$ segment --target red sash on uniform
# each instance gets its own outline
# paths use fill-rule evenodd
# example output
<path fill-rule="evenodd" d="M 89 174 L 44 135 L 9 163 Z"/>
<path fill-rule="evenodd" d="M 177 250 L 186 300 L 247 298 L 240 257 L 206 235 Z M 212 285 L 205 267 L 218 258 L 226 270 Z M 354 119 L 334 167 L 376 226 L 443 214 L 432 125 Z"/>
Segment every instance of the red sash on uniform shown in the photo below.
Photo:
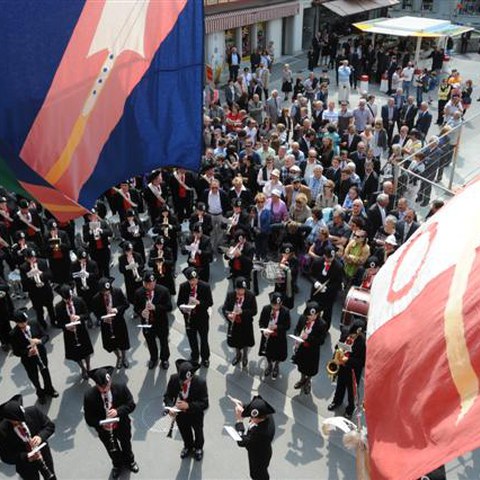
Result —
<path fill-rule="evenodd" d="M 52 258 L 55 259 L 61 259 L 65 256 L 64 255 L 61 249 L 57 250 L 53 249 L 52 252 Z"/>
<path fill-rule="evenodd" d="M 179 198 L 186 198 L 187 191 L 186 190 L 182 185 L 179 185 L 178 194 Z"/>
<path fill-rule="evenodd" d="M 96 249 L 99 250 L 104 248 L 104 244 L 102 238 L 100 238 L 96 240 Z"/>
<path fill-rule="evenodd" d="M 239 258 L 234 258 L 232 264 L 232 269 L 237 271 L 241 270 L 241 262 Z"/>

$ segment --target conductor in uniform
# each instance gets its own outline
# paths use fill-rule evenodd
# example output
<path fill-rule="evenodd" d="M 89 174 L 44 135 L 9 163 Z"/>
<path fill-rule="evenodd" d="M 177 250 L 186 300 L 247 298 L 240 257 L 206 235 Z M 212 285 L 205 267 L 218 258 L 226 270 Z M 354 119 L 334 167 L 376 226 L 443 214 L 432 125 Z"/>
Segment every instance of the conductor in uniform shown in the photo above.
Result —
<path fill-rule="evenodd" d="M 40 409 L 35 406 L 23 408 L 22 395 L 16 395 L 0 406 L 0 459 L 7 464 L 15 465 L 17 474 L 24 480 L 39 480 L 41 475 L 46 480 L 56 480 L 52 456 L 48 442 L 55 430 L 55 425 Z M 45 445 L 36 453 L 31 454 L 32 450 L 42 445 Z"/>
<path fill-rule="evenodd" d="M 96 430 L 100 440 L 104 445 L 113 463 L 112 478 L 116 479 L 120 476 L 121 470 L 125 467 L 134 473 L 138 473 L 139 469 L 132 450 L 131 437 L 131 426 L 130 415 L 136 407 L 132 394 L 125 383 L 117 383 L 112 381 L 112 375 L 114 368 L 110 366 L 94 369 L 89 372 L 89 376 L 96 383 L 84 395 L 84 411 L 86 423 Z M 119 419 L 115 422 L 105 424 L 101 422 L 107 419 Z"/>
<path fill-rule="evenodd" d="M 248 454 L 250 477 L 253 480 L 269 480 L 268 468 L 272 455 L 272 442 L 275 435 L 275 423 L 272 415 L 275 413 L 274 408 L 259 395 L 256 395 L 247 406 L 242 406 L 239 402 L 235 408 L 236 421 L 235 428 L 242 438 L 238 445 L 247 449 Z M 245 417 L 250 417 L 247 429 L 243 422 Z"/>
<path fill-rule="evenodd" d="M 168 410 L 170 416 L 175 417 L 178 427 L 184 443 L 185 444 L 179 456 L 183 459 L 193 454 L 194 458 L 199 462 L 203 457 L 204 435 L 203 431 L 204 415 L 204 411 L 208 408 L 209 404 L 207 384 L 204 379 L 193 374 L 197 368 L 190 362 L 184 359 L 179 359 L 175 362 L 178 373 L 171 375 L 164 398 L 164 403 L 166 407 L 175 407 L 181 411 Z"/>

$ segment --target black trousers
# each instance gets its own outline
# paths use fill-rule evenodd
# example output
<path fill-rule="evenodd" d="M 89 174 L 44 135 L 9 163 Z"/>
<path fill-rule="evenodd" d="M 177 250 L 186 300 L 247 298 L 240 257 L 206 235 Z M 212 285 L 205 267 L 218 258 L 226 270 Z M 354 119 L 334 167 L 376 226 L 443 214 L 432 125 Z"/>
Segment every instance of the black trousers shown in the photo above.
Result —
<path fill-rule="evenodd" d="M 349 415 L 353 414 L 355 407 L 355 401 L 353 385 L 353 378 L 352 373 L 353 369 L 345 366 L 340 366 L 338 375 L 337 380 L 337 384 L 334 396 L 333 403 L 338 405 L 342 405 L 345 394 L 345 390 L 347 392 L 348 404 L 345 413 Z M 357 386 L 360 379 L 361 371 L 356 372 L 356 378 Z"/>
<path fill-rule="evenodd" d="M 117 424 L 119 427 L 113 430 L 113 442 L 109 431 L 102 429 L 97 430 L 99 437 L 112 461 L 114 467 L 120 468 L 124 465 L 128 465 L 134 461 L 134 456 L 131 443 L 131 427 L 129 419 L 128 421 L 122 421 Z"/>
<path fill-rule="evenodd" d="M 91 255 L 92 259 L 97 263 L 99 271 L 99 277 L 110 277 L 110 261 L 111 253 L 109 248 L 104 249 L 91 251 Z"/>
<path fill-rule="evenodd" d="M 160 342 L 160 360 L 164 361 L 168 360 L 170 356 L 170 352 L 168 342 L 168 336 L 169 332 L 168 325 L 168 320 L 161 322 L 157 322 L 153 324 L 152 328 L 148 329 L 144 329 L 144 335 L 150 355 L 150 359 L 155 362 L 159 359 L 159 351 L 157 343 L 157 337 Z"/>
<path fill-rule="evenodd" d="M 186 332 L 191 350 L 191 359 L 194 361 L 198 361 L 200 354 L 203 361 L 209 360 L 210 354 L 210 350 L 208 340 L 209 324 L 208 320 L 204 321 L 198 321 L 195 319 L 191 319 L 188 327 L 186 324 Z M 199 346 L 199 338 L 200 340 L 200 349 Z"/>
<path fill-rule="evenodd" d="M 34 386 L 35 387 L 37 396 L 42 394 L 44 392 L 50 392 L 54 390 L 50 374 L 48 367 L 47 358 L 46 354 L 39 349 L 39 354 L 45 368 L 40 368 L 40 363 L 38 357 L 34 356 L 30 357 L 22 357 L 21 362 L 25 369 L 28 377 Z M 41 387 L 39 376 L 39 371 L 42 376 L 44 388 Z"/>
<path fill-rule="evenodd" d="M 46 480 L 55 480 L 56 477 L 49 477 L 48 475 L 47 468 L 51 473 L 55 475 L 53 461 L 51 454 L 50 448 L 47 446 L 42 449 L 41 453 L 47 469 L 42 465 L 40 461 L 34 462 L 20 462 L 16 464 L 16 471 L 19 476 L 24 480 L 40 480 L 40 475 Z"/>
<path fill-rule="evenodd" d="M 178 427 L 184 443 L 184 447 L 190 449 L 203 449 L 204 444 L 203 423 L 204 418 L 203 413 L 200 415 L 191 415 L 184 413 L 178 414 L 176 419 Z"/>

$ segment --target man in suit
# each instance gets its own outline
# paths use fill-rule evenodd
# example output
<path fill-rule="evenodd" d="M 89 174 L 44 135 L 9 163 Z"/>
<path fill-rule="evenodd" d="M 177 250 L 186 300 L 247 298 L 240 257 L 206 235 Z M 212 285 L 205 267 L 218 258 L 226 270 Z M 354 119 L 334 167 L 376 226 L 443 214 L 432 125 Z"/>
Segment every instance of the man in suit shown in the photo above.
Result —
<path fill-rule="evenodd" d="M 428 111 L 428 102 L 422 102 L 419 111 L 417 119 L 415 126 L 416 129 L 423 133 L 424 137 L 426 137 L 432 122 L 432 114 Z"/>
<path fill-rule="evenodd" d="M 236 47 L 232 47 L 227 57 L 227 62 L 229 66 L 229 71 L 230 75 L 229 80 L 231 80 L 236 81 L 237 79 L 241 61 L 241 58 Z"/>
<path fill-rule="evenodd" d="M 40 409 L 35 406 L 23 408 L 22 395 L 16 395 L 0 406 L 0 457 L 5 464 L 15 465 L 17 474 L 24 480 L 40 480 L 40 475 L 47 480 L 56 480 L 52 456 L 48 442 L 55 430 L 55 424 Z M 33 455 L 31 451 L 42 444 L 46 445 Z"/>
<path fill-rule="evenodd" d="M 267 99 L 265 107 L 267 116 L 271 118 L 273 124 L 277 124 L 279 118 L 281 114 L 281 101 L 279 97 L 278 91 L 275 89 L 271 91 L 271 96 Z"/>
<path fill-rule="evenodd" d="M 24 310 L 16 310 L 13 315 L 13 321 L 17 324 L 10 333 L 10 343 L 12 348 L 13 354 L 21 359 L 21 362 L 26 371 L 27 375 L 35 388 L 40 403 L 45 404 L 47 395 L 54 398 L 59 396 L 58 392 L 54 389 L 48 365 L 47 356 L 45 345 L 48 341 L 49 337 L 40 325 L 35 322 L 29 322 L 28 316 Z M 39 379 L 39 371 L 42 376 L 44 387 L 41 387 Z"/>
<path fill-rule="evenodd" d="M 383 126 L 387 133 L 389 143 L 390 143 L 393 135 L 394 126 L 398 122 L 399 116 L 399 111 L 395 105 L 395 101 L 393 98 L 389 98 L 386 105 L 383 105 L 381 109 L 381 115 Z"/>
<path fill-rule="evenodd" d="M 85 392 L 83 405 L 86 424 L 95 429 L 113 463 L 112 478 L 117 480 L 124 466 L 134 473 L 138 473 L 139 469 L 132 450 L 131 437 L 131 423 L 129 415 L 133 412 L 136 406 L 132 395 L 126 384 L 112 381 L 114 368 L 110 366 L 94 369 L 89 372 L 89 376 L 96 383 Z M 103 423 L 109 419 L 118 419 L 117 423 Z"/>
<path fill-rule="evenodd" d="M 347 150 L 349 154 L 357 150 L 357 146 L 362 140 L 361 136 L 356 133 L 355 125 L 351 124 L 348 128 L 347 132 L 341 137 L 341 141 L 340 146 L 342 150 Z"/>
<path fill-rule="evenodd" d="M 306 197 L 309 205 L 311 201 L 311 192 L 310 188 L 302 183 L 302 177 L 296 177 L 292 180 L 292 184 L 285 186 L 285 202 L 289 210 L 291 205 L 295 203 L 295 199 L 298 194 L 303 193 Z"/>
<path fill-rule="evenodd" d="M 367 155 L 367 151 L 366 146 L 364 142 L 358 142 L 356 151 L 355 151 L 349 155 L 349 159 L 355 164 L 355 171 L 362 181 L 365 175 L 365 160 Z"/>
<path fill-rule="evenodd" d="M 143 286 L 137 289 L 134 300 L 134 310 L 141 319 L 146 328 L 142 328 L 149 352 L 150 358 L 148 365 L 148 369 L 153 369 L 158 361 L 159 353 L 157 343 L 157 337 L 160 342 L 160 353 L 161 367 L 168 370 L 170 353 L 168 342 L 169 332 L 168 313 L 172 311 L 172 305 L 170 292 L 166 287 L 156 284 L 155 276 L 151 270 L 144 273 L 143 282 Z"/>
<path fill-rule="evenodd" d="M 191 350 L 191 356 L 190 360 L 192 364 L 197 365 L 200 355 L 202 360 L 202 365 L 207 368 L 209 367 L 210 350 L 208 341 L 209 323 L 209 308 L 213 306 L 212 292 L 209 284 L 199 279 L 197 270 L 192 267 L 188 267 L 183 272 L 187 280 L 180 285 L 177 303 L 185 319 L 186 332 Z M 199 346 L 199 337 L 200 339 L 200 349 Z"/>
<path fill-rule="evenodd" d="M 396 235 L 399 240 L 401 244 L 405 243 L 415 232 L 421 225 L 415 220 L 415 212 L 409 208 L 405 213 L 403 220 L 397 222 L 396 229 Z"/>
<path fill-rule="evenodd" d="M 387 210 L 389 202 L 389 197 L 386 193 L 381 193 L 377 195 L 375 204 L 370 207 L 367 212 L 367 223 L 366 228 L 368 233 L 368 237 L 371 241 L 374 238 L 375 234 L 379 228 L 383 225 L 387 214 Z"/>
<path fill-rule="evenodd" d="M 367 160 L 365 163 L 365 175 L 363 179 L 361 184 L 361 188 L 362 198 L 366 199 L 366 200 L 370 198 L 373 193 L 378 191 L 379 185 L 379 179 L 378 175 L 374 170 L 374 166 L 373 162 Z"/>
<path fill-rule="evenodd" d="M 170 416 L 175 419 L 184 443 L 184 446 L 179 456 L 183 459 L 193 454 L 196 461 L 200 461 L 203 457 L 204 435 L 203 431 L 204 415 L 205 410 L 209 408 L 209 402 L 207 385 L 204 379 L 194 375 L 196 368 L 192 363 L 184 359 L 178 359 L 176 362 L 177 372 L 170 377 L 164 397 L 164 403 Z M 171 407 L 175 407 L 178 411 L 174 411 Z"/>
<path fill-rule="evenodd" d="M 403 106 L 401 112 L 399 121 L 398 126 L 399 132 L 402 125 L 408 126 L 409 131 L 413 128 L 418 109 L 415 103 L 415 99 L 413 96 L 409 96 L 406 102 Z"/>
<path fill-rule="evenodd" d="M 225 87 L 225 97 L 226 101 L 230 108 L 234 103 L 237 103 L 240 97 L 238 90 L 235 85 L 233 80 L 230 79 Z"/>

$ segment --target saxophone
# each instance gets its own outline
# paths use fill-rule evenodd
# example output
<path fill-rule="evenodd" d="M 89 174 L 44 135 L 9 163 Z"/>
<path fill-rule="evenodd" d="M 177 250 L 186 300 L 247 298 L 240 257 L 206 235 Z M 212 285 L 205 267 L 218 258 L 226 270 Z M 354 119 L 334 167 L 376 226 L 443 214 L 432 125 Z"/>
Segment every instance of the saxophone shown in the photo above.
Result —
<path fill-rule="evenodd" d="M 327 374 L 330 380 L 333 382 L 335 381 L 338 375 L 340 367 L 345 364 L 344 356 L 348 358 L 352 350 L 352 346 L 355 340 L 350 334 L 344 343 L 339 342 L 331 360 L 327 363 L 326 368 Z"/>

